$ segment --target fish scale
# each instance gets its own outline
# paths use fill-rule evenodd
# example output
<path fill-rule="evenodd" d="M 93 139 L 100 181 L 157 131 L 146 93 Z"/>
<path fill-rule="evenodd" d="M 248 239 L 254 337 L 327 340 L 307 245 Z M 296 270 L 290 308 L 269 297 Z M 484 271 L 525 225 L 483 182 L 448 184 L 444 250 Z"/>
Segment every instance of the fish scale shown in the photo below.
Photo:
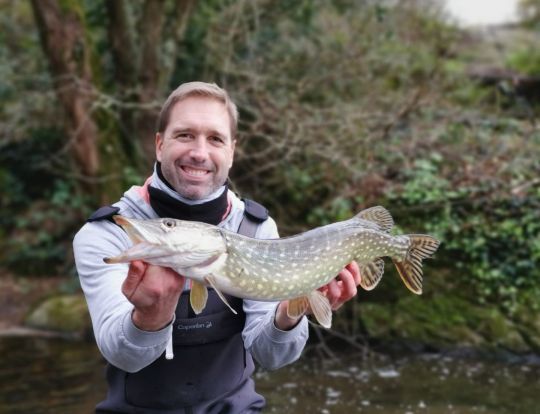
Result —
<path fill-rule="evenodd" d="M 317 289 L 334 279 L 345 266 L 354 260 L 358 262 L 361 275 L 360 285 L 367 290 L 373 289 L 381 280 L 384 269 L 383 257 L 390 257 L 405 285 L 413 292 L 419 295 L 422 291 L 422 260 L 431 256 L 438 249 L 439 241 L 428 235 L 390 235 L 393 220 L 389 212 L 382 207 L 378 206 L 362 211 L 351 219 L 313 229 L 295 236 L 262 240 L 250 238 L 209 224 L 170 219 L 141 220 L 115 216 L 115 221 L 124 228 L 134 243 L 133 247 L 115 257 L 103 259 L 108 263 L 116 263 L 142 260 L 152 264 L 169 267 L 192 280 L 191 303 L 196 313 L 203 311 L 206 301 L 206 286 L 212 286 L 226 303 L 223 293 L 246 299 L 265 301 L 289 300 L 289 309 L 292 317 L 301 314 L 309 307 L 321 325 L 329 328 L 331 321 L 331 308 L 328 300 Z"/>
<path fill-rule="evenodd" d="M 367 227 L 361 220 L 352 220 L 323 227 L 304 233 L 300 236 L 275 240 L 264 240 L 258 241 L 248 249 L 243 249 L 245 236 L 227 232 L 225 236 L 229 256 L 223 273 L 236 281 L 233 285 L 239 288 L 241 280 L 259 272 L 261 274 L 271 272 L 274 281 L 286 284 L 294 283 L 294 276 L 298 274 L 298 267 L 304 276 L 296 289 L 272 291 L 267 283 L 261 284 L 252 283 L 249 292 L 253 299 L 262 300 L 279 300 L 292 298 L 306 294 L 331 280 L 344 266 L 354 260 L 364 263 L 383 256 L 393 256 L 404 257 L 409 244 L 407 239 L 380 233 Z M 247 263 L 240 268 L 236 265 L 248 256 L 261 258 L 254 263 Z M 314 245 L 315 240 L 324 240 L 324 244 Z M 337 249 L 333 247 L 340 243 L 344 247 Z M 218 271 L 217 276 L 223 276 Z M 291 245 L 295 249 L 288 249 Z M 285 268 L 280 270 L 280 265 Z"/>

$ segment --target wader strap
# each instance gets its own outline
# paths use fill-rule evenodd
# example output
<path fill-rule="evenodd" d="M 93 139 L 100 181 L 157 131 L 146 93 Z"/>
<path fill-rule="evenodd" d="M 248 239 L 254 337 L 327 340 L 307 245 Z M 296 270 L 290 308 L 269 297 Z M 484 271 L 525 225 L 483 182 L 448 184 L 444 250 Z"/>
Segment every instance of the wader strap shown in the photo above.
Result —
<path fill-rule="evenodd" d="M 92 214 L 87 220 L 87 222 L 93 222 L 103 220 L 108 220 L 114 223 L 113 218 L 113 216 L 117 214 L 120 210 L 120 208 L 115 206 L 109 205 L 107 205 L 100 208 L 94 212 Z"/>
<path fill-rule="evenodd" d="M 248 237 L 254 238 L 256 234 L 258 228 L 261 223 L 268 219 L 269 216 L 268 211 L 265 207 L 258 203 L 252 200 L 244 199 L 245 209 L 243 217 L 238 229 L 238 234 L 244 235 Z"/>

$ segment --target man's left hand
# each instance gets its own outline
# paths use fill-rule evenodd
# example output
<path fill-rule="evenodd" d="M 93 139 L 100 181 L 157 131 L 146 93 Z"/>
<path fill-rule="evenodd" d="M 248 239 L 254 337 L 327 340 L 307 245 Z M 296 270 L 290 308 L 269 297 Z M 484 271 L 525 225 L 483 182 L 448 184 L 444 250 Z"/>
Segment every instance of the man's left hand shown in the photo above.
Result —
<path fill-rule="evenodd" d="M 328 298 L 333 311 L 338 309 L 346 302 L 353 298 L 357 293 L 357 287 L 360 283 L 361 277 L 358 264 L 354 261 L 349 264 L 339 273 L 337 277 L 324 286 L 318 289 Z"/>
<path fill-rule="evenodd" d="M 337 310 L 346 302 L 353 298 L 357 293 L 357 287 L 360 283 L 361 277 L 358 264 L 354 261 L 349 264 L 339 273 L 337 277 L 319 289 L 328 299 L 333 311 Z M 281 301 L 278 306 L 275 317 L 275 325 L 278 329 L 285 330 L 290 330 L 299 323 L 300 318 L 292 318 L 287 315 L 288 301 Z M 311 314 L 310 309 L 305 314 Z"/>

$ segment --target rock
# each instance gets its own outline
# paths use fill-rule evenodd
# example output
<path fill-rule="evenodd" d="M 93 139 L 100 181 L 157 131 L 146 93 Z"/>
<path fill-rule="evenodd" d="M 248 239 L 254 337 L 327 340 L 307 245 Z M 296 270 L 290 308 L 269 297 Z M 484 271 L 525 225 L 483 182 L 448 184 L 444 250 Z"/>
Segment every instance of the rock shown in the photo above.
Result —
<path fill-rule="evenodd" d="M 531 346 L 532 341 L 522 335 L 522 326 L 509 319 L 494 306 L 489 307 L 480 306 L 454 296 L 418 297 L 408 296 L 402 298 L 394 304 L 382 303 L 362 303 L 361 314 L 362 321 L 369 335 L 373 338 L 385 341 L 398 341 L 402 340 L 425 344 L 426 346 L 438 349 L 445 349 L 455 347 L 470 347 L 488 350 L 505 349 L 512 352 L 521 353 L 536 351 Z M 540 339 L 540 320 L 539 316 L 536 328 L 531 330 L 536 332 L 536 338 Z M 535 337 L 529 333 L 530 338 Z"/>
<path fill-rule="evenodd" d="M 527 343 L 535 352 L 540 354 L 540 313 L 531 306 L 522 305 L 518 310 L 514 318 L 522 336 Z"/>
<path fill-rule="evenodd" d="M 80 336 L 88 336 L 91 331 L 91 324 L 85 299 L 82 294 L 74 294 L 72 295 L 60 295 L 47 298 L 36 306 L 28 315 L 25 319 L 25 325 L 33 328 L 59 332 L 69 334 L 74 334 Z"/>

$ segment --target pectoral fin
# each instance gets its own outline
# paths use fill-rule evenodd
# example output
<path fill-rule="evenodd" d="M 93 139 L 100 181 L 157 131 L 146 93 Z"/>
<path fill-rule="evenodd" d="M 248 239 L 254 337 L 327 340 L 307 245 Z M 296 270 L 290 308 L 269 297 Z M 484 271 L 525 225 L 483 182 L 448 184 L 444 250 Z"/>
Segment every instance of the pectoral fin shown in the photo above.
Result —
<path fill-rule="evenodd" d="M 216 292 L 225 305 L 227 305 L 231 311 L 235 314 L 237 314 L 237 311 L 230 305 L 225 297 L 221 292 L 216 285 L 215 280 L 213 276 L 206 276 L 204 279 Z"/>
<path fill-rule="evenodd" d="M 322 294 L 321 292 L 316 290 L 311 293 L 308 297 L 309 303 L 314 316 L 321 326 L 328 329 L 331 327 L 332 319 L 332 311 L 330 303 L 327 297 Z"/>
<path fill-rule="evenodd" d="M 301 297 L 289 300 L 287 314 L 291 318 L 298 318 L 304 315 L 307 310 L 309 306 L 309 301 L 307 297 L 303 296 Z"/>
<path fill-rule="evenodd" d="M 208 294 L 207 287 L 201 283 L 196 281 L 192 281 L 191 289 L 190 294 L 190 303 L 193 310 L 195 314 L 199 314 L 203 311 L 205 307 L 207 302 Z"/>

